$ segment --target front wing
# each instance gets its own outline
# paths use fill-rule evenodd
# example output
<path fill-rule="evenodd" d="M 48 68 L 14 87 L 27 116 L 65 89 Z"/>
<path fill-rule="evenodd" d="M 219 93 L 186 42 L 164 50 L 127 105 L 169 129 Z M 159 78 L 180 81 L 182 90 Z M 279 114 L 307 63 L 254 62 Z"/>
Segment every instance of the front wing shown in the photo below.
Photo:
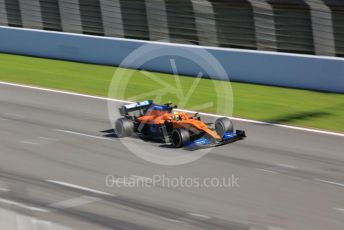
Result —
<path fill-rule="evenodd" d="M 242 139 L 246 137 L 246 135 L 245 131 L 241 130 L 237 130 L 233 132 L 226 132 L 223 136 L 221 141 L 217 141 L 209 137 L 202 137 L 191 142 L 187 145 L 184 148 L 191 151 L 203 148 L 207 148 L 214 147 L 231 143 Z"/>

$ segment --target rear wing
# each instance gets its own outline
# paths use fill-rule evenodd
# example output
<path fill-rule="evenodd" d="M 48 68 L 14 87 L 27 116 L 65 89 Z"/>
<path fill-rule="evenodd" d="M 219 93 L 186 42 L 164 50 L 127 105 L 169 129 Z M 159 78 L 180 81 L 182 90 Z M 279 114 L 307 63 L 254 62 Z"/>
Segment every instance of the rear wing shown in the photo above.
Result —
<path fill-rule="evenodd" d="M 129 114 L 129 112 L 140 111 L 142 115 L 143 114 L 153 105 L 153 101 L 151 100 L 147 100 L 145 101 L 133 103 L 126 105 L 121 106 L 119 109 L 120 115 L 123 116 L 128 116 Z"/>

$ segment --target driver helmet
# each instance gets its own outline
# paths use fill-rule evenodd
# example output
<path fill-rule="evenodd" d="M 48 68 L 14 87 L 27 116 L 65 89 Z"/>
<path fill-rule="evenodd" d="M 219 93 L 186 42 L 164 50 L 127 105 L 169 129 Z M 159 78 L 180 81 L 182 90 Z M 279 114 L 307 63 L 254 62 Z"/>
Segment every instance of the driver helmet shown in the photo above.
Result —
<path fill-rule="evenodd" d="M 172 116 L 173 120 L 174 120 L 178 121 L 182 119 L 181 118 L 178 112 L 174 112 L 173 114 L 173 118 Z"/>

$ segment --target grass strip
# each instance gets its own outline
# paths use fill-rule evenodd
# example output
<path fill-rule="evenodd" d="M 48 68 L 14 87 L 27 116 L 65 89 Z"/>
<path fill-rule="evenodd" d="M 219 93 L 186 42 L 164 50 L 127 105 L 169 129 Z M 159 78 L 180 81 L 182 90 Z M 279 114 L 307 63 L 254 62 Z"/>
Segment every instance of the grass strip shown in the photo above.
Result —
<path fill-rule="evenodd" d="M 233 82 L 216 81 L 207 79 L 197 79 L 185 76 L 176 77 L 168 74 L 125 69 L 120 69 L 115 67 L 80 63 L 14 55 L 0 53 L 0 80 L 10 82 L 64 90 L 100 96 L 108 96 L 109 85 L 113 77 L 121 77 L 116 86 L 126 91 L 115 96 L 119 99 L 141 100 L 154 98 L 163 102 L 171 101 L 175 103 L 188 96 L 188 92 L 194 87 L 193 93 L 181 107 L 188 109 L 192 109 L 204 112 L 219 113 L 218 109 L 230 103 L 221 91 L 232 88 L 234 99 L 233 116 L 305 127 L 317 128 L 327 130 L 344 132 L 344 94 L 329 93 L 279 87 Z M 173 92 L 173 87 L 178 88 L 178 92 Z M 172 86 L 167 91 L 165 85 Z"/>

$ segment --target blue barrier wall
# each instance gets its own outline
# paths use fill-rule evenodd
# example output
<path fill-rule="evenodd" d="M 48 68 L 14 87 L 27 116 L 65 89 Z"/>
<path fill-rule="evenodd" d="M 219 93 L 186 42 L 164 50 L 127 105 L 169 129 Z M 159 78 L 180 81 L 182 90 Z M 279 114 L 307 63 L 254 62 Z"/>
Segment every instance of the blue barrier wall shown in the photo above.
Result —
<path fill-rule="evenodd" d="M 167 44 L 163 43 L 100 37 L 25 29 L 0 27 L 0 52 L 28 55 L 69 60 L 118 66 L 131 53 L 136 49 L 146 44 L 159 48 L 167 47 L 176 51 L 181 50 L 188 51 L 192 55 L 193 51 L 204 49 L 214 56 L 223 67 L 229 76 L 230 80 L 282 86 L 327 91 L 344 93 L 344 59 L 340 58 L 303 55 L 285 54 L 281 53 L 215 48 L 181 45 Z M 173 72 L 170 63 L 164 58 L 157 58 L 146 63 L 140 68 L 163 72 Z M 195 68 L 190 68 L 190 61 L 181 56 L 173 56 L 178 64 L 178 73 L 188 75 L 198 75 L 199 69 Z M 127 62 L 126 66 L 134 68 L 138 67 Z M 225 76 L 211 76 L 222 80 Z M 187 52 L 180 52 L 181 55 Z"/>

